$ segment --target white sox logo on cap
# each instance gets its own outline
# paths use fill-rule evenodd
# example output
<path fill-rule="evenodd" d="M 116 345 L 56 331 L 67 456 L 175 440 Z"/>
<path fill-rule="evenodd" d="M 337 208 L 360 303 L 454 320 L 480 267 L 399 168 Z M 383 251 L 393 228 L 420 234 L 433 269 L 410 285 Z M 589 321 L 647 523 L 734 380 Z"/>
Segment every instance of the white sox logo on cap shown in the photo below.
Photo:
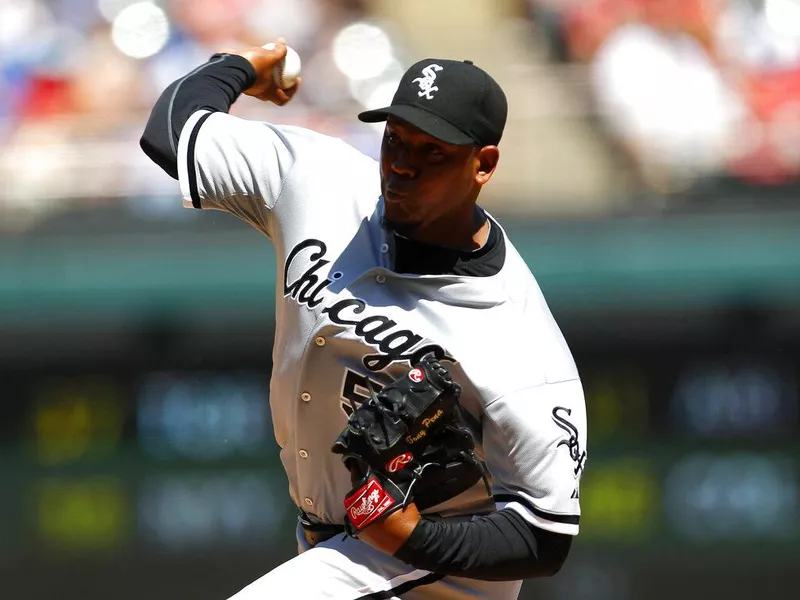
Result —
<path fill-rule="evenodd" d="M 429 100 L 433 98 L 433 92 L 439 91 L 439 87 L 434 85 L 437 76 L 436 72 L 442 71 L 443 67 L 437 64 L 431 64 L 422 69 L 423 76 L 413 80 L 414 83 L 418 83 L 421 90 L 418 94 L 419 97 L 424 97 Z"/>
<path fill-rule="evenodd" d="M 424 372 L 419 368 L 415 368 L 410 370 L 408 374 L 409 379 L 416 383 L 419 383 L 424 380 Z"/>

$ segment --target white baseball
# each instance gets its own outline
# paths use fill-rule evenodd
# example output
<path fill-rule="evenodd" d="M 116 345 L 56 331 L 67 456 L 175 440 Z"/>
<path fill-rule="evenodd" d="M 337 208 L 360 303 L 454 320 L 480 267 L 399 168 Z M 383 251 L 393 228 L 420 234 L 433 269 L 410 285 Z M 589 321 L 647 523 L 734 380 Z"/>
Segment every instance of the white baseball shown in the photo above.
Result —
<path fill-rule="evenodd" d="M 292 48 L 287 45 L 285 57 L 280 62 L 276 64 L 273 70 L 273 79 L 277 86 L 283 89 L 289 89 L 295 85 L 300 74 L 301 68 L 301 60 L 297 52 Z M 275 48 L 276 44 L 271 42 L 261 47 L 267 50 L 271 50 Z"/>

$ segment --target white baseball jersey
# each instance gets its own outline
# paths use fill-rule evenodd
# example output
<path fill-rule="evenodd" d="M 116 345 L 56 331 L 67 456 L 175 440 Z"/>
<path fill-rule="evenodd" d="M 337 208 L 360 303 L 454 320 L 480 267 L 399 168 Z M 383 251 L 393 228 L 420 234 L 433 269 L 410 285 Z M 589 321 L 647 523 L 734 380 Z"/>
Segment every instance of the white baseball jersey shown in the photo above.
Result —
<path fill-rule="evenodd" d="M 188 120 L 180 136 L 178 160 L 181 190 L 186 207 L 225 210 L 238 216 L 271 238 L 277 257 L 276 328 L 270 398 L 275 433 L 293 502 L 322 522 L 344 523 L 343 497 L 351 490 L 350 474 L 329 448 L 345 425 L 351 404 L 367 397 L 367 381 L 384 385 L 409 369 L 413 358 L 435 348 L 462 389 L 461 402 L 470 417 L 478 442 L 476 450 L 490 471 L 493 497 L 488 497 L 483 483 L 429 511 L 445 515 L 485 513 L 505 506 L 519 512 L 533 525 L 559 533 L 577 535 L 579 518 L 579 482 L 586 458 L 586 418 L 582 388 L 573 358 L 530 270 L 506 237 L 506 261 L 498 274 L 486 277 L 405 274 L 393 272 L 394 235 L 383 225 L 378 163 L 339 140 L 301 128 L 246 121 L 224 113 L 197 112 Z"/>

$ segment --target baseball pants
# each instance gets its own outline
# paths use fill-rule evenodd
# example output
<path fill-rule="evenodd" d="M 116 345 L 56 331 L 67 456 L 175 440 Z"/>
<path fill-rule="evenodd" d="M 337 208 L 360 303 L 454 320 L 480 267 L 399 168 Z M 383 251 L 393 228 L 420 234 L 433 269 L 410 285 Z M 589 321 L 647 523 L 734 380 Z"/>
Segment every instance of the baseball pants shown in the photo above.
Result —
<path fill-rule="evenodd" d="M 298 543 L 300 554 L 261 577 L 233 596 L 229 600 L 268 600 L 285 597 L 300 600 L 395 600 L 517 600 L 522 582 L 492 582 L 439 575 L 414 568 L 366 544 L 343 534 L 334 537 L 311 548 L 306 544 L 298 525 Z"/>

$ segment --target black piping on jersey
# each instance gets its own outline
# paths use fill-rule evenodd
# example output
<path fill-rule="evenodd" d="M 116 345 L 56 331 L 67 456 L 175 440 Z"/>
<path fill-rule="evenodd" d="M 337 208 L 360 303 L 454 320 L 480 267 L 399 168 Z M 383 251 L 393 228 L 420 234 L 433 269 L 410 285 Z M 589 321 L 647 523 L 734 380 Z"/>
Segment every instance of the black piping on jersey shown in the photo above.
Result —
<path fill-rule="evenodd" d="M 198 190 L 196 168 L 194 159 L 196 143 L 199 131 L 203 123 L 214 113 L 210 112 L 200 117 L 192 130 L 187 149 L 187 169 L 190 195 L 193 207 L 197 209 L 202 208 Z"/>
<path fill-rule="evenodd" d="M 421 586 L 434 583 L 444 578 L 444 574 L 431 573 L 415 580 L 405 582 L 391 589 L 372 593 L 357 598 L 354 600 L 388 600 L 401 595 Z"/>
<path fill-rule="evenodd" d="M 177 141 L 173 134 L 172 119 L 175 100 L 180 89 L 184 82 L 190 77 L 209 67 L 219 63 L 225 59 L 226 55 L 223 55 L 216 58 L 213 58 L 208 62 L 198 67 L 186 75 L 178 81 L 170 97 L 169 105 L 167 113 L 167 129 L 169 136 L 170 147 L 175 157 L 177 157 Z"/>
<path fill-rule="evenodd" d="M 494 497 L 495 502 L 517 502 L 525 506 L 533 514 L 541 518 L 552 522 L 565 524 L 578 525 L 580 520 L 580 515 L 568 515 L 551 513 L 540 509 L 536 507 L 528 500 L 521 496 L 513 494 L 495 494 Z"/>

